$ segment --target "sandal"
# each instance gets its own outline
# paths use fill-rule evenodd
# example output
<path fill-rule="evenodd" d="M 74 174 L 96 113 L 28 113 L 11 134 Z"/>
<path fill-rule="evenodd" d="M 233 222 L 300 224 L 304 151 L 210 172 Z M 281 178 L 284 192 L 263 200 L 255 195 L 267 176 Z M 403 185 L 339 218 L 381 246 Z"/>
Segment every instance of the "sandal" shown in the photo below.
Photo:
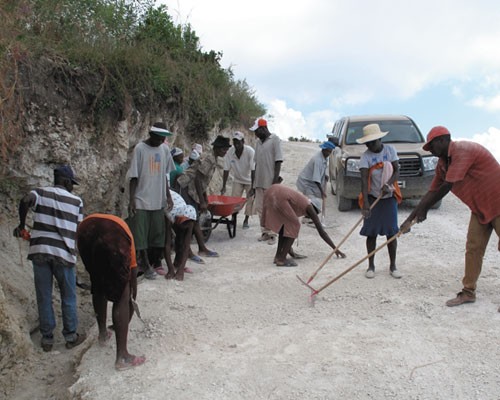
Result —
<path fill-rule="evenodd" d="M 145 356 L 132 356 L 133 358 L 129 361 L 125 361 L 127 360 L 123 359 L 115 363 L 115 368 L 117 371 L 121 371 L 129 369 L 144 364 L 146 360 Z"/>
<path fill-rule="evenodd" d="M 202 251 L 198 253 L 199 255 L 207 257 L 219 257 L 219 254 L 217 252 L 210 250 L 206 250 L 208 251 Z"/>
<path fill-rule="evenodd" d="M 299 265 L 294 261 L 290 259 L 286 259 L 284 262 L 277 261 L 276 264 L 277 267 L 295 267 Z"/>
<path fill-rule="evenodd" d="M 190 257 L 190 260 L 198 264 L 205 264 L 204 260 L 198 256 L 196 255 L 192 255 L 194 256 Z"/>

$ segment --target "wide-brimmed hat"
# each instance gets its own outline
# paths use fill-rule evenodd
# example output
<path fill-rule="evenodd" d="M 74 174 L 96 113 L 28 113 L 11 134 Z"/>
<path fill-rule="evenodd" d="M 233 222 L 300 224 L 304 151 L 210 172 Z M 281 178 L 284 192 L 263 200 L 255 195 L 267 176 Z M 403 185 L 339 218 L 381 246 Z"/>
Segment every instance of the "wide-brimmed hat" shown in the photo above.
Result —
<path fill-rule="evenodd" d="M 426 142 L 423 146 L 423 150 L 429 151 L 430 149 L 430 143 L 436 138 L 440 136 L 451 136 L 450 132 L 449 131 L 446 127 L 442 126 L 435 126 L 428 133 Z"/>
<path fill-rule="evenodd" d="M 379 125 L 374 123 L 375 124 L 369 124 L 363 127 L 363 135 L 361 138 L 357 139 L 357 143 L 362 144 L 379 139 L 387 135 L 388 132 L 382 132 L 380 129 Z"/>
<path fill-rule="evenodd" d="M 227 148 L 231 147 L 230 141 L 229 138 L 227 138 L 221 135 L 218 135 L 212 144 L 213 147 L 218 148 Z"/>
<path fill-rule="evenodd" d="M 166 125 L 162 122 L 157 122 L 153 124 L 154 125 L 150 128 L 149 132 L 163 137 L 172 136 L 172 133 L 167 129 Z"/>
<path fill-rule="evenodd" d="M 267 122 L 266 120 L 262 118 L 258 118 L 255 122 L 253 126 L 249 128 L 249 130 L 254 131 L 261 127 L 267 127 Z"/>
<path fill-rule="evenodd" d="M 71 181 L 74 185 L 78 185 L 79 184 L 75 177 L 74 173 L 72 169 L 69 165 L 62 165 L 54 169 L 54 175 L 70 179 Z"/>

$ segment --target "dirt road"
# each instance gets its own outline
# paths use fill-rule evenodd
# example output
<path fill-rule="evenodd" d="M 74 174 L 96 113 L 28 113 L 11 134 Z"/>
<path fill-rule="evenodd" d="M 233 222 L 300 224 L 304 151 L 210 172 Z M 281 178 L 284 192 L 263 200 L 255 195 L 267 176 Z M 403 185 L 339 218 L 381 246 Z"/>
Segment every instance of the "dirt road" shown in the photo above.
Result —
<path fill-rule="evenodd" d="M 138 299 L 145 325 L 134 317 L 129 334 L 129 351 L 148 357 L 145 366 L 122 372 L 114 371 L 114 340 L 104 349 L 95 342 L 84 355 L 78 370 L 79 378 L 71 389 L 73 397 L 85 399 L 320 399 L 459 399 L 496 400 L 500 398 L 500 354 L 499 343 L 500 267 L 496 236 L 492 237 L 485 259 L 476 303 L 449 309 L 443 304 L 461 288 L 466 229 L 470 212 L 452 195 L 448 195 L 440 209 L 431 212 L 428 219 L 398 241 L 398 266 L 404 277 L 398 281 L 389 275 L 387 250 L 383 249 L 376 256 L 376 277 L 370 281 L 364 277 L 366 262 L 320 294 L 314 308 L 308 302 L 309 291 L 295 278 L 296 273 L 307 278 L 331 251 L 313 229 L 303 225 L 296 250 L 308 256 L 297 268 L 277 268 L 272 263 L 275 247 L 257 241 L 259 230 L 257 217 L 251 218 L 251 229 L 242 230 L 240 220 L 235 239 L 231 239 L 222 225 L 213 231 L 208 245 L 222 255 L 217 259 L 208 259 L 205 266 L 190 264 L 194 271 L 183 283 L 162 279 L 140 283 Z M 357 229 L 343 247 L 347 259 L 332 259 L 314 282 L 318 287 L 365 256 L 365 244 Z M 283 168 L 284 184 L 294 187 L 297 173 L 318 148 L 314 144 L 284 143 L 286 158 Z M 339 214 L 330 195 L 325 222 L 334 241 L 338 242 L 360 216 L 359 209 Z M 405 203 L 400 209 L 400 223 L 407 216 L 411 208 Z"/>

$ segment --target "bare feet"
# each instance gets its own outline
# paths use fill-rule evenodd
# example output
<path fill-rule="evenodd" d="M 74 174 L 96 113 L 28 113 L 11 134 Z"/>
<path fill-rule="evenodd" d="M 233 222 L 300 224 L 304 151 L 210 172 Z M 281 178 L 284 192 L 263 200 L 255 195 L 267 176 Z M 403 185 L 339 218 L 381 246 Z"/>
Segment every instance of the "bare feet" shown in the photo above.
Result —
<path fill-rule="evenodd" d="M 106 331 L 102 333 L 99 333 L 98 340 L 99 345 L 101 346 L 105 346 L 108 342 L 112 335 L 112 331 L 108 329 L 106 329 Z"/>
<path fill-rule="evenodd" d="M 175 280 L 179 281 L 183 281 L 184 279 L 184 270 L 180 269 L 181 270 L 178 270 L 175 276 Z"/>
<path fill-rule="evenodd" d="M 165 279 L 173 279 L 175 278 L 175 274 L 174 272 L 170 272 L 170 270 L 167 274 L 166 276 L 165 274 Z"/>
<path fill-rule="evenodd" d="M 131 368 L 142 365 L 146 360 L 145 356 L 141 356 L 129 355 L 126 357 L 118 359 L 115 363 L 115 369 L 119 371 L 125 370 Z"/>

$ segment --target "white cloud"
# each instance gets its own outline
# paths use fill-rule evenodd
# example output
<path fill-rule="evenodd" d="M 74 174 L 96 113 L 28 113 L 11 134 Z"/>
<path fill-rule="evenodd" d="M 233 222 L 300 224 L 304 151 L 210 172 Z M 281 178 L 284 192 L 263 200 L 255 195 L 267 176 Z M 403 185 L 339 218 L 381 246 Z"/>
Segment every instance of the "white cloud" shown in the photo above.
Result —
<path fill-rule="evenodd" d="M 223 52 L 223 66 L 232 68 L 236 78 L 245 79 L 254 90 L 259 99 L 275 117 L 277 133 L 282 137 L 303 136 L 322 139 L 339 113 L 369 113 L 373 110 L 419 116 L 420 126 L 432 126 L 438 121 L 450 121 L 450 128 L 460 127 L 470 138 L 473 126 L 485 131 L 488 126 L 500 126 L 500 53 L 497 48 L 500 41 L 500 2 L 496 0 L 481 0 L 477 2 L 466 0 L 422 0 L 418 2 L 391 0 L 368 1 L 364 0 L 313 0 L 291 3 L 287 0 L 241 2 L 232 0 L 160 0 L 181 23 L 189 22 L 199 37 L 203 48 Z"/>
<path fill-rule="evenodd" d="M 490 127 L 487 132 L 483 133 L 478 133 L 473 135 L 471 140 L 476 142 L 482 145 L 488 149 L 495 157 L 500 162 L 500 129 L 494 127 Z"/>
<path fill-rule="evenodd" d="M 468 102 L 468 104 L 478 108 L 484 109 L 488 111 L 495 112 L 496 112 L 500 111 L 500 94 L 492 97 L 479 96 Z"/>
<path fill-rule="evenodd" d="M 327 110 L 315 111 L 305 116 L 301 112 L 288 107 L 286 101 L 277 99 L 270 102 L 268 111 L 269 125 L 270 130 L 284 140 L 288 140 L 289 136 L 298 138 L 303 137 L 313 140 L 326 140 L 326 136 L 330 133 L 334 122 L 339 118 L 338 114 L 331 110 Z"/>

